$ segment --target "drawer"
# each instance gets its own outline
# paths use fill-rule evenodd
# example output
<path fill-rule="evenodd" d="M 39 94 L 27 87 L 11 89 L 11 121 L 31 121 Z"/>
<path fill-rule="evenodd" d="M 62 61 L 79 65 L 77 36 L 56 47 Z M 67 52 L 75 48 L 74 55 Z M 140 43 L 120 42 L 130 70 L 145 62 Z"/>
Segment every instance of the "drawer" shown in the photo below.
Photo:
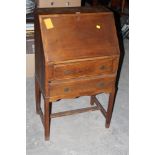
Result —
<path fill-rule="evenodd" d="M 108 74 L 112 74 L 116 72 L 116 69 L 115 59 L 111 58 L 108 58 L 104 59 L 95 60 L 87 61 L 82 61 L 71 63 L 64 64 L 60 64 L 54 65 L 54 73 L 53 75 L 54 79 L 67 79 L 80 77 L 96 75 Z"/>
<path fill-rule="evenodd" d="M 45 8 L 60 7 L 76 7 L 81 6 L 81 0 L 38 0 L 38 7 L 41 8 Z"/>
<path fill-rule="evenodd" d="M 101 77 L 85 78 L 85 79 L 83 78 L 74 80 L 70 80 L 60 81 L 54 82 L 54 81 L 49 84 L 50 89 L 50 97 L 55 100 L 63 98 L 68 98 L 80 96 L 91 95 L 97 94 L 103 92 L 108 93 L 112 91 L 112 89 L 115 85 L 115 77 L 103 77 L 99 76 Z"/>

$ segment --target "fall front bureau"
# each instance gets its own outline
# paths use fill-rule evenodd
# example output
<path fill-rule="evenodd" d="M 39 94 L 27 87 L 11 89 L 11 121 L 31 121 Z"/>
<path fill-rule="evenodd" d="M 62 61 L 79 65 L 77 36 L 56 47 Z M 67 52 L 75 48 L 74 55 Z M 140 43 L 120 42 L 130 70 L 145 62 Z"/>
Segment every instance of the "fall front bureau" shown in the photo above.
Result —
<path fill-rule="evenodd" d="M 36 9 L 35 14 L 35 83 L 36 105 L 36 112 L 40 114 L 44 129 L 45 140 L 49 140 L 50 134 L 50 126 L 51 118 L 59 117 L 89 111 L 100 110 L 105 117 L 106 121 L 105 126 L 108 128 L 110 124 L 114 102 L 116 91 L 116 79 L 120 55 L 113 13 L 104 8 L 65 8 L 63 9 Z M 97 105 L 86 108 L 54 113 L 52 113 L 52 103 L 60 99 L 71 98 L 75 98 L 81 96 L 90 96 L 90 105 Z M 108 109 L 105 110 L 95 96 L 101 93 L 109 93 Z M 41 109 L 41 94 L 43 95 L 44 101 L 44 113 Z"/>

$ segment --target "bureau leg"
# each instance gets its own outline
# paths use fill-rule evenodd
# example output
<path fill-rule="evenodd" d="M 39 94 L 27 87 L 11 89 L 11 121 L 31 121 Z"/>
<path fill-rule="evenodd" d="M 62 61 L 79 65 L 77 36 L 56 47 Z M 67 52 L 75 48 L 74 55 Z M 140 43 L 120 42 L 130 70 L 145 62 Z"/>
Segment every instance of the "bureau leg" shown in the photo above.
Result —
<path fill-rule="evenodd" d="M 41 101 L 41 93 L 37 79 L 35 79 L 35 92 L 36 106 L 36 113 L 39 114 Z"/>
<path fill-rule="evenodd" d="M 46 100 L 45 98 L 44 103 L 44 130 L 45 140 L 49 140 L 50 134 L 50 113 L 51 115 L 50 109 L 51 111 L 50 107 L 50 103 L 47 98 Z"/>
<path fill-rule="evenodd" d="M 49 102 L 49 113 L 51 116 L 52 113 L 52 102 Z M 51 123 L 51 117 L 50 118 L 50 125 Z"/>
<path fill-rule="evenodd" d="M 93 96 L 90 96 L 90 104 L 93 105 L 94 105 L 94 101 Z"/>
<path fill-rule="evenodd" d="M 111 120 L 113 110 L 115 97 L 116 92 L 115 89 L 110 93 L 108 106 L 106 116 L 106 122 L 105 127 L 108 128 L 109 128 Z"/>

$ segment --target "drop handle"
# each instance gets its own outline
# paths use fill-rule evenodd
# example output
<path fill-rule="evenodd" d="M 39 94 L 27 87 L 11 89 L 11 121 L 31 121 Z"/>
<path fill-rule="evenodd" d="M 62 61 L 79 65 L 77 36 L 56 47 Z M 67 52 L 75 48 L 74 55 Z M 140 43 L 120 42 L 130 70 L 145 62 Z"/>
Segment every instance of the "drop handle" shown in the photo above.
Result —
<path fill-rule="evenodd" d="M 100 70 L 104 70 L 105 68 L 105 66 L 103 65 L 99 67 Z"/>
<path fill-rule="evenodd" d="M 97 82 L 97 87 L 99 88 L 103 88 L 105 86 L 103 82 L 99 82 L 98 84 Z"/>
<path fill-rule="evenodd" d="M 66 92 L 66 93 L 70 91 L 70 89 L 68 88 L 64 88 L 64 92 Z"/>
<path fill-rule="evenodd" d="M 72 70 L 65 70 L 64 73 L 66 75 L 73 74 L 75 72 Z"/>

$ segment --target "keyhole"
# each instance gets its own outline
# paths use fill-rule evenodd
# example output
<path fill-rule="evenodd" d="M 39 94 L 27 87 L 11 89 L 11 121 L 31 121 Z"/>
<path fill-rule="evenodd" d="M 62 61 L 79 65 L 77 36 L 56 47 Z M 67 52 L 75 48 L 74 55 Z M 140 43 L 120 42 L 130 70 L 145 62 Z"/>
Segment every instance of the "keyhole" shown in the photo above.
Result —
<path fill-rule="evenodd" d="M 66 6 L 69 6 L 69 2 L 68 3 L 67 1 Z"/>

